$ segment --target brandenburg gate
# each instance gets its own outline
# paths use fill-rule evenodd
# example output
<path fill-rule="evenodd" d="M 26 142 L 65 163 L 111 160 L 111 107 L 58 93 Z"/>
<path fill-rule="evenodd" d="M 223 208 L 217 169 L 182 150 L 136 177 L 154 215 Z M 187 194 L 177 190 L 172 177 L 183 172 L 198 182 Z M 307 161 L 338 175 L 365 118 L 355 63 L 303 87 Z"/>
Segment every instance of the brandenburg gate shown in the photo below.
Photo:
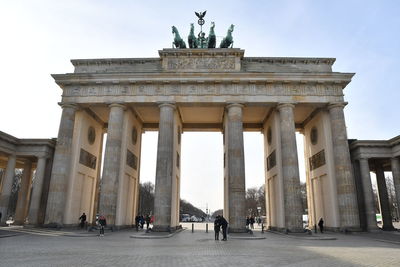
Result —
<path fill-rule="evenodd" d="M 137 213 L 141 143 L 141 133 L 150 130 L 159 130 L 158 140 L 154 212 L 155 218 L 154 231 L 170 231 L 179 227 L 179 217 L 181 133 L 185 131 L 219 131 L 223 133 L 224 153 L 224 191 L 224 214 L 230 225 L 230 232 L 245 232 L 245 170 L 243 136 L 243 131 L 261 131 L 265 137 L 264 145 L 268 228 L 292 232 L 303 231 L 301 195 L 295 133 L 299 131 L 304 134 L 308 189 L 311 214 L 324 214 L 325 225 L 329 228 L 355 230 L 360 228 L 356 191 L 351 164 L 343 110 L 346 104 L 343 98 L 343 90 L 351 80 L 353 73 L 332 72 L 333 58 L 292 58 L 244 57 L 244 50 L 235 48 L 189 49 L 164 49 L 159 51 L 159 58 L 87 59 L 73 60 L 74 73 L 52 75 L 63 91 L 61 105 L 62 114 L 53 164 L 44 225 L 73 225 L 83 211 L 91 222 L 97 212 L 106 216 L 108 224 L 117 228 L 131 226 Z M 99 171 L 103 152 L 104 156 L 103 173 Z M 107 138 L 103 141 L 103 134 L 107 132 Z M 101 146 L 106 141 L 104 152 Z M 315 215 L 310 220 L 318 220 Z"/>

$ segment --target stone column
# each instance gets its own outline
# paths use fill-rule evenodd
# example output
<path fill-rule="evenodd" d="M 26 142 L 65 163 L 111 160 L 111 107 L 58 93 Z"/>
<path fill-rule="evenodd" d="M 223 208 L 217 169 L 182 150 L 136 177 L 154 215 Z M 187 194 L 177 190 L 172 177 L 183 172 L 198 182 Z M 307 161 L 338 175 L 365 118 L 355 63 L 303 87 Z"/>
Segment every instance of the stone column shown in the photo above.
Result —
<path fill-rule="evenodd" d="M 171 217 L 172 186 L 172 181 L 174 150 L 174 144 L 173 140 L 174 136 L 174 119 L 175 105 L 168 103 L 164 103 L 159 106 L 160 112 L 158 142 L 157 155 L 156 178 L 155 186 L 154 205 L 154 211 L 155 221 L 153 229 L 155 231 L 170 231 Z"/>
<path fill-rule="evenodd" d="M 345 229 L 352 230 L 360 230 L 360 225 L 357 201 L 355 183 L 352 171 L 346 128 L 343 109 L 346 103 L 330 103 L 328 107 L 331 122 L 331 126 L 333 149 L 334 166 L 335 170 L 337 189 L 337 195 L 340 218 L 340 226 L 344 231 Z"/>
<path fill-rule="evenodd" d="M 7 164 L 5 172 L 4 180 L 2 190 L 0 197 L 0 211 L 2 214 L 1 220 L 0 224 L 4 224 L 7 219 L 8 219 L 8 208 L 11 194 L 12 186 L 15 174 L 16 158 L 16 154 L 11 154 L 13 155 L 9 155 Z"/>
<path fill-rule="evenodd" d="M 229 218 L 227 218 L 229 222 L 229 232 L 246 232 L 246 203 L 245 196 L 246 192 L 245 187 L 245 168 L 244 153 L 243 130 L 243 124 L 242 120 L 243 108 L 242 104 L 235 103 L 227 106 L 227 110 L 226 114 L 227 118 L 225 127 L 227 136 L 225 140 L 227 148 L 226 153 L 227 178 L 228 180 L 228 190 Z"/>
<path fill-rule="evenodd" d="M 75 115 L 77 108 L 75 105 L 69 104 L 62 105 L 63 108 L 54 157 L 51 177 L 47 203 L 45 224 L 56 226 L 62 225 L 68 183 L 70 171 L 74 125 L 75 121 Z"/>
<path fill-rule="evenodd" d="M 372 189 L 372 185 L 371 181 L 369 164 L 368 163 L 368 159 L 364 158 L 359 159 L 360 167 L 360 171 L 361 177 L 362 187 L 364 198 L 365 211 L 367 224 L 367 230 L 369 231 L 374 230 L 378 230 L 377 222 L 376 220 L 375 199 L 374 194 Z"/>
<path fill-rule="evenodd" d="M 383 225 L 382 229 L 385 230 L 390 231 L 395 230 L 393 226 L 392 220 L 387 189 L 386 182 L 382 165 L 382 163 L 378 161 L 375 162 L 375 167 L 377 183 L 379 196 L 379 200 L 382 217 Z"/>
<path fill-rule="evenodd" d="M 395 193 L 397 201 L 397 206 L 399 213 L 400 211 L 400 162 L 399 158 L 392 158 L 391 161 L 391 167 L 394 185 L 395 189 Z"/>
<path fill-rule="evenodd" d="M 282 171 L 284 194 L 284 206 L 286 230 L 290 232 L 303 232 L 302 216 L 303 212 L 301 196 L 299 172 L 296 139 L 295 133 L 294 110 L 294 104 L 288 103 L 282 103 L 277 106 L 280 114 L 280 119 L 282 166 Z"/>
<path fill-rule="evenodd" d="M 45 171 L 46 167 L 46 162 L 47 158 L 43 156 L 39 156 L 41 157 L 38 157 L 38 161 L 36 169 L 35 179 L 34 179 L 31 199 L 28 216 L 28 224 L 33 225 L 37 225 L 38 223 L 38 218 L 41 200 L 43 188 L 43 184 Z"/>
<path fill-rule="evenodd" d="M 107 136 L 104 160 L 103 172 L 100 190 L 100 196 L 99 213 L 105 216 L 107 221 L 107 224 L 112 226 L 115 225 L 116 210 L 118 194 L 118 187 L 120 171 L 120 164 L 123 128 L 124 114 L 126 107 L 121 104 L 115 103 L 110 105 L 110 112 L 109 116 Z"/>
<path fill-rule="evenodd" d="M 16 210 L 15 217 L 15 223 L 18 224 L 24 224 L 26 216 L 27 216 L 27 207 L 29 203 L 29 199 L 31 180 L 32 166 L 32 162 L 28 159 L 27 159 L 24 164 L 23 175 L 21 181 L 21 186 L 19 190 Z"/>

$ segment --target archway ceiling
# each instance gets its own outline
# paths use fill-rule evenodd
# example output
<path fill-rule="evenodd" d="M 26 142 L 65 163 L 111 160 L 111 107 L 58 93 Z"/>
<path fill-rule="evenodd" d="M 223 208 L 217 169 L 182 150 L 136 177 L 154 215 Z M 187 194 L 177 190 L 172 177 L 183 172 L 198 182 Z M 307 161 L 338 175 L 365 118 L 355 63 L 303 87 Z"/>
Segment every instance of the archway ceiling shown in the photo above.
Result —
<path fill-rule="evenodd" d="M 184 131 L 220 131 L 222 128 L 224 114 L 225 104 L 200 104 L 195 103 L 191 104 L 177 104 L 178 111 L 182 120 Z M 247 131 L 257 131 L 262 129 L 262 125 L 270 113 L 274 109 L 275 105 L 269 104 L 261 105 L 245 104 L 243 111 L 243 117 L 244 129 Z M 159 119 L 159 107 L 155 104 L 129 104 L 128 106 L 138 117 L 143 122 L 145 130 L 157 130 Z M 301 104 L 296 105 L 294 114 L 296 126 L 298 129 L 302 125 L 318 106 L 314 104 Z M 87 107 L 101 122 L 108 123 L 109 109 L 106 105 L 99 105 L 97 106 L 89 106 Z"/>

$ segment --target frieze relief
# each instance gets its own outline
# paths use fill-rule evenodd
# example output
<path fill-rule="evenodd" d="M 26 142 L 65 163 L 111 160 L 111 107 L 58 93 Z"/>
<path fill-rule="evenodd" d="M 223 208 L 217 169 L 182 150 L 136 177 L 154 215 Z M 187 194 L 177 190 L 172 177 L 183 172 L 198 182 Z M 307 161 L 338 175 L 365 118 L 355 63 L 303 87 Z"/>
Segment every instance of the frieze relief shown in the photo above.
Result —
<path fill-rule="evenodd" d="M 183 71 L 192 70 L 235 70 L 236 68 L 235 61 L 235 57 L 228 58 L 224 57 L 180 57 L 176 58 L 165 58 L 166 62 L 164 66 L 167 70 L 179 70 Z"/>
<path fill-rule="evenodd" d="M 65 86 L 63 94 L 64 97 L 87 96 L 178 96 L 191 95 L 195 96 L 208 95 L 256 95 L 277 96 L 343 96 L 342 87 L 339 85 L 328 85 L 318 84 L 314 85 L 302 84 L 268 84 L 220 83 L 207 84 L 203 83 L 193 84 L 179 83 L 177 84 L 138 84 L 124 85 L 118 84 L 112 85 L 77 85 Z"/>

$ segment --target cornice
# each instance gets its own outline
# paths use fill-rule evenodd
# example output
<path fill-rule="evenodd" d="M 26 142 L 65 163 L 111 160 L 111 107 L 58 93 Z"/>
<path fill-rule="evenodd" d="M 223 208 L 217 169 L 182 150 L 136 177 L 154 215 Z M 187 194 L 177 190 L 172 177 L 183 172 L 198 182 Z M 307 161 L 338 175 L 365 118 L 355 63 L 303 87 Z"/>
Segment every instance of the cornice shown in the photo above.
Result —
<path fill-rule="evenodd" d="M 161 72 L 159 73 L 87 73 L 51 74 L 58 85 L 89 84 L 119 84 L 123 83 L 127 84 L 144 83 L 150 84 L 171 83 L 318 83 L 328 83 L 341 84 L 344 88 L 351 80 L 355 73 L 340 73 L 336 72 L 322 73 L 255 73 L 243 72 L 221 73 L 208 73 L 206 76 L 202 73 L 183 73 L 176 75 L 177 73 Z"/>
<path fill-rule="evenodd" d="M 335 58 L 315 58 L 293 57 L 244 57 L 242 62 L 254 62 L 259 63 L 280 64 L 314 64 L 318 65 L 320 64 L 324 64 L 332 66 L 336 60 Z"/>
<path fill-rule="evenodd" d="M 148 63 L 159 62 L 162 60 L 159 58 L 104 58 L 102 59 L 71 59 L 71 62 L 75 67 L 80 66 L 101 65 L 106 65 L 117 64 L 121 65 L 128 64 L 141 64 Z"/>
<path fill-rule="evenodd" d="M 237 48 L 216 48 L 214 49 L 167 49 L 159 50 L 159 55 L 161 58 L 168 57 L 207 57 L 212 56 L 210 57 L 221 56 L 228 56 L 243 57 L 245 51 L 241 49 Z"/>

